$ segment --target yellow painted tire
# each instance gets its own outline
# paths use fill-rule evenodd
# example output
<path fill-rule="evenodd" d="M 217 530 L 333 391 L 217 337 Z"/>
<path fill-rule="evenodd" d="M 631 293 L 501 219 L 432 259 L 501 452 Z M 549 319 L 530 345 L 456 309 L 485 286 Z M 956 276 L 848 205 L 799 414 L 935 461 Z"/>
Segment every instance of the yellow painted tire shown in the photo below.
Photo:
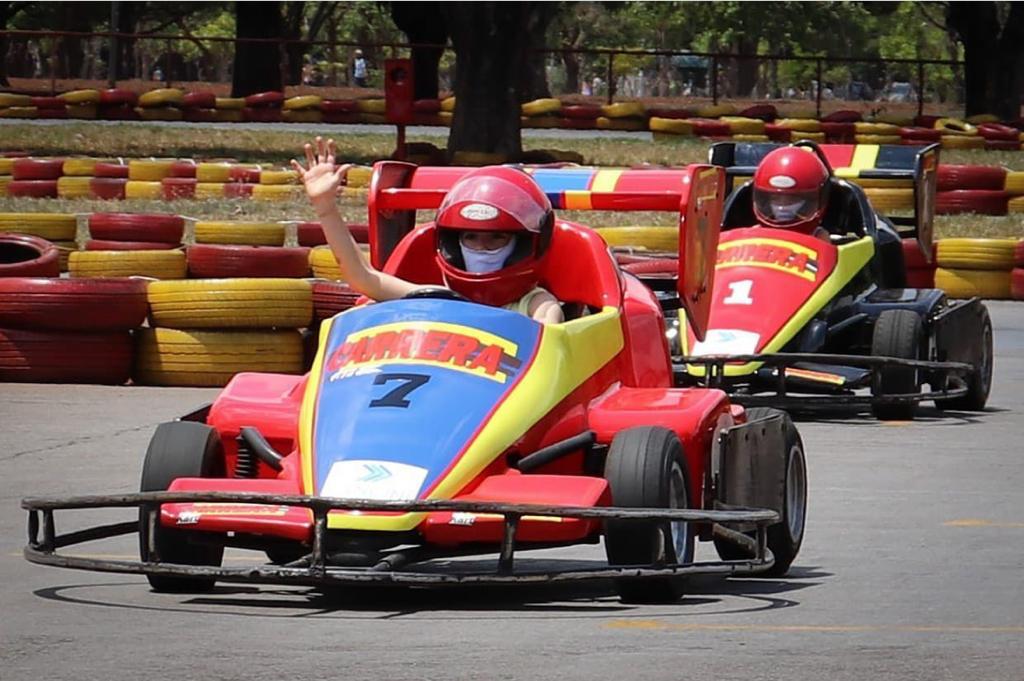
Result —
<path fill-rule="evenodd" d="M 675 227 L 644 227 L 629 226 L 625 227 L 609 227 L 596 229 L 610 247 L 631 247 L 642 248 L 654 251 L 663 251 L 674 252 L 678 251 L 679 233 Z"/>
<path fill-rule="evenodd" d="M 258 201 L 301 201 L 305 195 L 303 187 L 296 185 L 272 185 L 260 184 L 254 186 L 252 192 L 252 199 Z"/>
<path fill-rule="evenodd" d="M 197 182 L 194 194 L 194 199 L 213 199 L 224 198 L 224 188 L 226 183 L 218 182 Z"/>
<path fill-rule="evenodd" d="M 27 107 L 12 107 L 0 108 L 0 118 L 29 119 L 34 119 L 38 117 L 38 108 L 29 106 Z"/>
<path fill-rule="evenodd" d="M 695 113 L 696 117 L 703 118 L 718 118 L 726 116 L 734 116 L 737 112 L 737 108 L 731 104 L 720 104 L 716 105 L 707 105 L 698 108 Z"/>
<path fill-rule="evenodd" d="M 0 197 L 4 197 L 8 195 L 8 187 L 11 181 L 12 181 L 12 177 L 8 175 L 0 175 Z"/>
<path fill-rule="evenodd" d="M 93 177 L 75 176 L 64 176 L 57 179 L 57 194 L 59 198 L 89 198 L 91 194 L 90 184 Z"/>
<path fill-rule="evenodd" d="M 183 118 L 182 110 L 174 107 L 166 106 L 168 107 L 159 107 L 149 108 L 137 107 L 136 112 L 142 121 L 181 121 Z"/>
<path fill-rule="evenodd" d="M 260 184 L 265 185 L 276 185 L 299 184 L 299 177 L 295 170 L 262 170 L 260 176 Z"/>
<path fill-rule="evenodd" d="M 218 110 L 237 110 L 239 111 L 245 107 L 245 98 L 231 98 L 217 97 L 215 100 L 215 108 Z"/>
<path fill-rule="evenodd" d="M 95 165 L 102 159 L 84 158 L 69 158 L 65 160 L 62 169 L 63 176 L 93 176 L 95 171 Z"/>
<path fill-rule="evenodd" d="M 282 121 L 290 123 L 321 123 L 323 120 L 323 112 L 318 109 L 305 109 L 303 110 L 286 110 L 282 112 Z"/>
<path fill-rule="evenodd" d="M 854 123 L 855 133 L 859 135 L 877 135 L 894 136 L 899 138 L 900 134 L 899 130 L 899 126 L 883 122 L 866 122 L 860 121 Z"/>
<path fill-rule="evenodd" d="M 195 243 L 231 244 L 244 245 L 263 245 L 282 246 L 285 238 L 285 226 L 279 223 L 259 222 L 198 221 L 194 226 Z"/>
<path fill-rule="evenodd" d="M 901 144 L 902 140 L 901 135 L 860 134 L 854 135 L 856 144 L 887 145 L 896 145 Z"/>
<path fill-rule="evenodd" d="M 348 169 L 346 177 L 346 186 L 351 188 L 356 187 L 368 187 L 369 185 L 373 170 L 370 166 L 354 166 Z"/>
<path fill-rule="evenodd" d="M 197 183 L 225 183 L 230 181 L 230 175 L 233 164 L 227 163 L 201 163 L 196 164 L 196 177 Z"/>
<path fill-rule="evenodd" d="M 96 119 L 98 114 L 98 105 L 94 103 L 86 103 L 84 104 L 70 104 L 66 107 L 68 118 L 90 120 Z"/>
<path fill-rule="evenodd" d="M 239 109 L 216 109 L 215 111 L 214 118 L 216 122 L 244 122 L 244 113 Z"/>
<path fill-rule="evenodd" d="M 781 128 L 799 132 L 813 133 L 817 133 L 821 131 L 821 124 L 818 120 L 806 118 L 784 118 L 775 121 L 775 125 Z M 797 137 L 794 134 L 794 139 Z"/>
<path fill-rule="evenodd" d="M 1009 199 L 1008 203 L 1008 213 L 1024 213 L 1024 196 L 1020 196 Z M 1 191 L 0 195 L 2 195 Z"/>
<path fill-rule="evenodd" d="M 0 176 L 9 176 L 13 174 L 13 167 L 15 159 L 10 157 L 0 157 Z"/>
<path fill-rule="evenodd" d="M 648 126 L 651 131 L 661 133 L 666 133 L 674 135 L 693 135 L 693 124 L 684 119 L 674 119 L 655 117 L 651 117 L 648 122 Z"/>
<path fill-rule="evenodd" d="M 983 137 L 979 136 L 953 135 L 944 135 L 941 136 L 941 144 L 943 148 L 960 149 L 983 149 L 985 146 L 985 141 Z"/>
<path fill-rule="evenodd" d="M 1011 270 L 1014 265 L 1014 251 L 1018 243 L 1018 239 L 980 238 L 945 238 L 937 241 L 937 262 L 940 267 L 956 269 L 989 270 Z"/>
<path fill-rule="evenodd" d="M 142 328 L 135 333 L 135 363 L 133 378 L 136 383 L 152 385 L 212 387 L 223 386 L 236 374 L 245 371 L 299 374 L 303 372 L 303 347 L 301 334 L 295 330 L 269 331 L 188 331 L 160 328 Z"/>
<path fill-rule="evenodd" d="M 553 98 L 543 98 L 527 102 L 521 105 L 521 113 L 525 116 L 541 116 L 560 113 L 561 109 L 561 104 L 560 100 Z"/>
<path fill-rule="evenodd" d="M 147 288 L 151 325 L 179 329 L 202 328 L 303 328 L 311 322 L 313 313 L 312 288 L 309 282 L 299 279 L 275 278 L 234 278 L 230 279 L 203 279 L 161 282 L 151 282 Z"/>
<path fill-rule="evenodd" d="M 169 176 L 174 162 L 173 160 L 131 160 L 129 163 L 129 170 L 128 179 L 138 181 L 153 181 L 157 182 Z"/>
<path fill-rule="evenodd" d="M 71 276 L 81 278 L 141 276 L 163 279 L 185 279 L 187 271 L 185 251 L 174 249 L 163 250 L 91 251 L 76 251 L 70 254 L 68 268 Z"/>
<path fill-rule="evenodd" d="M 914 206 L 913 188 L 866 188 L 864 191 L 872 206 L 878 212 L 884 214 L 891 211 L 912 210 Z"/>
<path fill-rule="evenodd" d="M 963 120 L 954 118 L 939 118 L 934 124 L 934 129 L 942 130 L 942 136 L 952 136 L 956 135 L 965 136 L 978 136 L 978 132 L 977 127 Z"/>
<path fill-rule="evenodd" d="M 601 116 L 594 120 L 596 129 L 627 131 L 643 131 L 647 130 L 647 121 L 640 118 L 610 118 Z"/>
<path fill-rule="evenodd" d="M 0 92 L 0 107 L 31 107 L 31 97 L 27 95 Z"/>
<path fill-rule="evenodd" d="M 440 108 L 441 112 L 449 113 L 453 113 L 455 111 L 456 103 L 456 98 L 452 96 L 441 100 L 440 104 Z"/>
<path fill-rule="evenodd" d="M 385 99 L 381 98 L 368 98 L 366 99 L 360 99 L 356 100 L 356 107 L 359 112 L 363 113 L 384 114 L 386 110 L 386 106 Z"/>
<path fill-rule="evenodd" d="M 766 135 L 760 134 L 744 134 L 743 133 L 730 135 L 732 140 L 740 142 L 771 142 L 770 138 Z"/>
<path fill-rule="evenodd" d="M 67 104 L 98 104 L 100 100 L 100 91 L 92 89 L 83 89 L 71 91 L 58 95 L 59 98 L 64 100 Z"/>
<path fill-rule="evenodd" d="M 1024 171 L 1008 171 L 1004 183 L 1004 191 L 1012 195 L 1024 195 Z"/>
<path fill-rule="evenodd" d="M 794 131 L 792 137 L 793 142 L 803 140 L 812 141 L 820 144 L 826 142 L 826 134 L 822 132 Z"/>
<path fill-rule="evenodd" d="M 34 235 L 50 241 L 74 241 L 77 233 L 77 218 L 74 214 L 29 213 L 0 213 L 0 232 L 10 232 Z"/>
<path fill-rule="evenodd" d="M 314 95 L 304 95 L 289 98 L 285 100 L 282 107 L 284 111 L 298 111 L 312 109 L 319 109 L 323 101 L 321 97 Z"/>
<path fill-rule="evenodd" d="M 129 180 L 125 185 L 125 199 L 135 199 L 158 200 L 163 198 L 163 190 L 162 183 L 158 181 L 149 181 Z"/>
<path fill-rule="evenodd" d="M 548 115 L 530 117 L 526 116 L 521 116 L 521 128 L 526 129 L 556 129 L 561 127 L 562 119 L 558 116 Z"/>
<path fill-rule="evenodd" d="M 310 249 L 309 260 L 309 264 L 315 278 L 339 281 L 343 280 L 341 271 L 337 261 L 328 246 L 318 246 Z"/>
<path fill-rule="evenodd" d="M 730 131 L 734 137 L 738 134 L 749 135 L 764 135 L 765 131 L 765 122 L 759 119 L 733 116 L 723 116 L 719 120 L 728 124 Z"/>
<path fill-rule="evenodd" d="M 904 188 L 902 189 L 913 188 L 913 179 L 879 178 L 869 178 L 849 177 L 844 179 L 847 181 L 858 185 L 862 188 L 867 189 L 884 188 L 891 189 Z"/>
<path fill-rule="evenodd" d="M 1011 271 L 956 269 L 951 269 L 940 267 L 935 271 L 935 287 L 943 290 L 951 298 L 963 298 L 978 297 L 992 299 L 1009 299 L 1011 295 L 1011 284 L 1012 278 Z"/>
<path fill-rule="evenodd" d="M 632 118 L 644 118 L 646 115 L 646 110 L 643 104 L 639 102 L 615 102 L 617 103 L 607 104 L 601 106 L 603 117 L 611 119 Z"/>
<path fill-rule="evenodd" d="M 180 89 L 174 88 L 160 88 L 142 94 L 138 98 L 137 103 L 139 107 L 145 108 L 149 108 L 173 106 L 181 106 L 184 98 L 184 93 Z"/>

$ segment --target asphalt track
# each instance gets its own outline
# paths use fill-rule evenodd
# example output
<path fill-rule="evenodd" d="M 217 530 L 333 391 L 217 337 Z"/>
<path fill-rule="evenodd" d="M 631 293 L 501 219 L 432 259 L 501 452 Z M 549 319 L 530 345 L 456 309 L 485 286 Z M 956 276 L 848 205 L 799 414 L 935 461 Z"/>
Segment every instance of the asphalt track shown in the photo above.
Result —
<path fill-rule="evenodd" d="M 678 604 L 636 607 L 620 604 L 607 585 L 499 590 L 355 592 L 332 600 L 302 589 L 226 585 L 200 597 L 151 593 L 143 578 L 43 568 L 22 560 L 26 516 L 17 505 L 22 496 L 136 491 L 143 453 L 154 426 L 210 399 L 215 390 L 0 384 L 0 680 L 13 681 L 48 679 L 321 679 L 334 678 L 396 681 L 419 679 L 645 679 L 844 680 L 887 679 L 1018 681 L 1024 676 L 1024 426 L 1024 304 L 990 303 L 995 324 L 996 372 L 994 392 L 987 413 L 942 415 L 929 408 L 915 422 L 885 424 L 863 417 L 800 422 L 808 454 L 810 493 L 807 539 L 790 576 L 779 580 L 700 579 Z M 133 543 L 126 539 L 84 549 L 93 555 L 134 557 Z M 563 550 L 557 557 L 600 560 L 600 547 Z"/>

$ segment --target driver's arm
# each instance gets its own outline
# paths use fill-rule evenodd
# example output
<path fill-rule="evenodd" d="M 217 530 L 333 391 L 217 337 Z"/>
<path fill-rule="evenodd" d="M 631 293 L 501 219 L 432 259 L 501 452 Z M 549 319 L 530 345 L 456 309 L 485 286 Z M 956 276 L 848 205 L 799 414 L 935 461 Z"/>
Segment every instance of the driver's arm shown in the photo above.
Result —
<path fill-rule="evenodd" d="M 539 291 L 533 296 L 529 302 L 528 311 L 530 317 L 534 320 L 541 323 L 550 323 L 554 324 L 564 322 L 564 314 L 558 301 L 553 294 L 546 291 Z"/>

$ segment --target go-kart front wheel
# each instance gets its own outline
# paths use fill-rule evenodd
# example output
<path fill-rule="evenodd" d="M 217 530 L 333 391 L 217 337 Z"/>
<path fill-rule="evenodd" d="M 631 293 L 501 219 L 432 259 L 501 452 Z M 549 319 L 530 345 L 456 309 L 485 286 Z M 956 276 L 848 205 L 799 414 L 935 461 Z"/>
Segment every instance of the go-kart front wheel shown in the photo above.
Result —
<path fill-rule="evenodd" d="M 222 477 L 224 473 L 224 461 L 219 437 L 215 429 L 202 423 L 180 421 L 160 424 L 151 441 L 144 460 L 140 491 L 145 492 L 166 491 L 175 479 L 183 477 Z M 223 558 L 223 546 L 196 542 L 192 532 L 164 527 L 157 521 L 154 531 L 154 544 L 160 562 L 195 566 L 220 566 Z M 214 586 L 215 580 L 211 578 L 146 575 L 151 587 L 157 592 L 185 593 L 207 591 Z M 150 561 L 148 513 L 139 511 L 140 558 L 145 562 Z"/>
<path fill-rule="evenodd" d="M 781 414 L 783 418 L 785 457 L 785 470 L 783 498 L 783 508 L 779 510 L 781 521 L 767 528 L 767 545 L 774 558 L 774 564 L 770 569 L 757 575 L 775 577 L 785 575 L 798 554 L 801 547 L 805 529 L 807 506 L 807 471 L 803 445 L 799 434 L 789 415 L 777 409 L 762 407 L 746 409 L 747 421 L 752 422 Z M 714 539 L 717 554 L 724 560 L 747 560 L 754 557 L 736 545 L 723 539 Z"/>
<path fill-rule="evenodd" d="M 872 335 L 871 355 L 916 360 L 921 358 L 923 327 L 920 315 L 911 310 L 891 309 L 882 311 L 875 323 Z M 919 371 L 913 368 L 889 366 L 877 368 L 871 389 L 874 396 L 917 393 L 920 389 Z M 875 401 L 871 406 L 872 413 L 880 420 L 913 420 L 918 404 L 914 401 L 892 402 Z"/>
<path fill-rule="evenodd" d="M 967 378 L 967 393 L 960 397 L 946 400 L 935 400 L 935 406 L 941 410 L 983 411 L 990 393 L 993 371 L 993 335 L 991 319 L 986 307 L 979 306 L 977 315 L 972 315 L 969 323 L 959 331 L 967 337 L 977 340 L 972 346 L 972 356 L 967 360 L 975 369 Z"/>
<path fill-rule="evenodd" d="M 610 446 L 605 466 L 605 475 L 610 487 L 613 506 L 620 507 L 685 509 L 690 507 L 689 492 L 689 474 L 681 443 L 673 430 L 657 427 L 638 427 L 625 430 L 615 436 Z M 689 523 L 609 519 L 605 525 L 605 546 L 609 565 L 660 566 L 689 563 L 693 561 L 694 533 Z M 622 602 L 650 603 L 675 601 L 683 595 L 686 578 L 669 577 L 662 579 L 637 580 L 621 579 L 615 582 Z"/>

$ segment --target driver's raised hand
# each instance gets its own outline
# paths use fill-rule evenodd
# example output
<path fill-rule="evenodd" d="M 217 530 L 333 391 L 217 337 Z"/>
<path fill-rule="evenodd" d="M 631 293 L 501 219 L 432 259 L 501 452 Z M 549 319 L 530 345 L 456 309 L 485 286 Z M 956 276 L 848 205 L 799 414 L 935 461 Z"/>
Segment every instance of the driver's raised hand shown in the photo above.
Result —
<path fill-rule="evenodd" d="M 316 137 L 315 146 L 308 143 L 304 145 L 306 165 L 302 165 L 299 161 L 292 159 L 291 164 L 298 174 L 315 209 L 319 213 L 322 208 L 333 207 L 335 198 L 340 188 L 345 182 L 345 177 L 351 163 L 335 167 L 336 147 L 333 138 L 326 141 L 321 137 Z"/>

